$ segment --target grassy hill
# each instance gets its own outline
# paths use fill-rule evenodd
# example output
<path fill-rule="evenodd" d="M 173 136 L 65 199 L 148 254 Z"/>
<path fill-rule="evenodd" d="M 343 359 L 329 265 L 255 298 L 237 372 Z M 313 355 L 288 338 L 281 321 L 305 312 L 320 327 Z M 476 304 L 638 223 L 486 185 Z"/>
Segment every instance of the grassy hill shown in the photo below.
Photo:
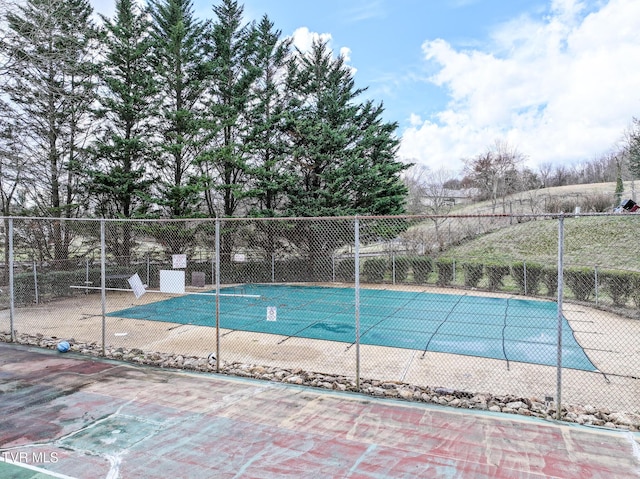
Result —
<path fill-rule="evenodd" d="M 565 265 L 578 266 L 597 266 L 609 269 L 640 270 L 640 215 L 626 215 L 565 218 L 564 223 L 565 245 L 564 243 Z M 546 219 L 511 225 L 482 235 L 446 250 L 444 255 L 459 258 L 470 258 L 482 260 L 497 260 L 509 262 L 524 261 L 546 264 L 556 264 L 558 248 L 558 220 Z"/>
<path fill-rule="evenodd" d="M 439 226 L 442 255 L 458 258 L 476 259 L 480 261 L 520 261 L 537 262 L 550 265 L 556 263 L 558 248 L 558 220 L 542 216 L 552 206 L 564 205 L 567 212 L 573 212 L 575 205 L 588 205 L 590 201 L 609 202 L 613 207 L 615 182 L 583 185 L 573 185 L 535 190 L 511 195 L 494 207 L 490 201 L 486 201 L 457 207 L 451 214 L 456 216 L 498 214 L 542 215 L 517 219 L 509 218 L 455 218 L 444 220 Z M 640 214 L 615 214 L 617 215 L 570 217 L 565 218 L 565 265 L 597 267 L 640 271 Z M 406 234 L 407 238 L 420 238 L 432 247 L 436 242 L 434 221 L 427 220 L 411 228 Z M 633 186 L 630 182 L 626 182 L 623 198 L 630 198 Z M 583 213 L 590 212 L 587 208 L 581 207 Z"/>
<path fill-rule="evenodd" d="M 604 183 L 584 184 L 545 188 L 516 193 L 508 196 L 503 200 L 499 199 L 495 208 L 490 201 L 475 202 L 471 204 L 461 205 L 455 209 L 454 214 L 537 214 L 549 212 L 544 208 L 552 203 L 567 206 L 566 212 L 573 212 L 573 206 L 587 204 L 589 199 L 597 198 L 608 203 L 613 208 L 615 200 L 614 195 L 616 186 L 614 182 Z M 624 185 L 623 199 L 632 197 L 635 186 L 633 182 L 627 181 Z M 589 208 L 582 207 L 582 211 L 589 211 Z"/>

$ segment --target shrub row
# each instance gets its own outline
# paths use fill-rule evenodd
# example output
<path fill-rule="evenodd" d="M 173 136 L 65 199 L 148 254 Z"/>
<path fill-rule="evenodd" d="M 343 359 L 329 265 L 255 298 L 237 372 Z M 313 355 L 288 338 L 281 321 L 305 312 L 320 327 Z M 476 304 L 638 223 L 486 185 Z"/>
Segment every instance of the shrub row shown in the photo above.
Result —
<path fill-rule="evenodd" d="M 69 286 L 75 285 L 85 285 L 86 277 L 86 269 L 81 270 L 42 272 L 37 274 L 37 297 L 35 279 L 33 273 L 19 273 L 14 276 L 14 300 L 16 305 L 26 305 L 35 303 L 37 299 L 40 302 L 62 297 L 67 297 L 76 294 L 84 294 L 85 290 L 74 289 Z M 92 281 L 94 285 L 100 285 L 100 270 L 93 269 L 89 271 L 89 281 Z"/>
<path fill-rule="evenodd" d="M 474 261 L 456 262 L 451 258 L 442 257 L 434 259 L 428 256 L 401 256 L 392 262 L 380 257 L 362 259 L 362 272 L 364 281 L 372 283 L 390 281 L 428 284 L 433 272 L 437 275 L 432 282 L 441 286 L 460 284 L 456 277 L 462 274 L 464 287 L 477 289 L 485 280 L 483 287 L 493 291 L 504 289 L 504 281 L 510 275 L 519 294 L 540 295 L 544 285 L 546 296 L 555 297 L 558 288 L 557 268 L 534 263 L 517 262 L 510 264 Z M 271 282 L 273 275 L 276 282 L 297 282 L 313 280 L 312 275 L 321 280 L 355 281 L 355 258 L 340 259 L 333 264 L 331 258 L 319 258 L 312 263 L 308 260 L 298 259 L 274 262 L 256 261 L 221 264 L 221 282 Z M 631 301 L 635 307 L 640 307 L 640 273 L 625 271 L 570 267 L 565 269 L 564 283 L 573 298 L 580 301 L 593 301 L 597 294 L 600 299 L 603 293 L 609 297 L 614 306 L 623 307 Z M 86 268 L 68 271 L 39 272 L 37 276 L 38 300 L 43 301 L 85 293 L 85 289 L 71 289 L 70 285 L 83 286 L 87 280 Z M 108 267 L 109 274 L 129 274 L 138 273 L 144 282 L 148 281 L 150 287 L 159 287 L 159 271 L 171 266 L 154 263 L 147 265 Z M 15 303 L 19 305 L 32 304 L 37 300 L 33 273 L 19 273 L 14 276 Z M 185 274 L 188 284 L 193 271 L 204 272 L 207 284 L 213 283 L 211 262 L 189 264 Z M 92 267 L 89 271 L 88 280 L 91 286 L 100 286 L 100 268 Z M 122 288 L 122 284 L 106 284 Z"/>
<path fill-rule="evenodd" d="M 420 284 L 428 283 L 432 272 L 436 272 L 435 284 L 445 286 L 459 283 L 456 277 L 461 272 L 463 285 L 468 288 L 478 288 L 484 279 L 485 288 L 492 291 L 503 290 L 506 277 L 510 276 L 516 289 L 520 294 L 531 295 L 545 294 L 554 298 L 558 289 L 557 267 L 535 263 L 515 262 L 511 264 L 478 261 L 456 262 L 452 259 L 444 257 L 435 259 L 423 255 L 413 257 L 396 257 L 393 263 L 384 258 L 368 258 L 363 261 L 362 273 L 365 281 L 375 283 L 393 280 L 395 275 L 395 282 L 412 282 Z M 600 287 L 599 294 L 606 293 L 615 306 L 624 306 L 631 300 L 636 307 L 640 307 L 640 273 L 623 271 L 604 270 L 598 273 L 592 268 L 570 267 L 564 270 L 564 283 L 573 298 L 580 301 L 594 301 L 596 294 L 596 287 Z M 340 279 L 353 280 L 355 264 L 353 260 L 341 262 L 340 266 L 349 273 L 340 275 Z"/>

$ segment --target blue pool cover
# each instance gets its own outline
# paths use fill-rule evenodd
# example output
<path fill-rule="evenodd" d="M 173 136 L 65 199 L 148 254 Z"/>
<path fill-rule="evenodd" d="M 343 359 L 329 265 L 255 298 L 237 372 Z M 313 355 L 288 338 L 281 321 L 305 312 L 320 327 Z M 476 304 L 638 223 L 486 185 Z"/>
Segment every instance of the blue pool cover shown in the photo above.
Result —
<path fill-rule="evenodd" d="M 465 355 L 553 366 L 557 364 L 558 319 L 556 303 L 548 301 L 463 295 L 369 289 L 360 289 L 360 343 L 364 344 Z M 220 328 L 349 343 L 355 343 L 355 292 L 353 288 L 252 284 L 220 289 L 220 293 L 238 296 L 220 296 Z M 190 294 L 109 313 L 111 316 L 215 327 L 215 295 Z M 562 366 L 568 368 L 590 371 L 597 370 L 576 340 L 573 331 L 566 319 L 562 317 Z"/>

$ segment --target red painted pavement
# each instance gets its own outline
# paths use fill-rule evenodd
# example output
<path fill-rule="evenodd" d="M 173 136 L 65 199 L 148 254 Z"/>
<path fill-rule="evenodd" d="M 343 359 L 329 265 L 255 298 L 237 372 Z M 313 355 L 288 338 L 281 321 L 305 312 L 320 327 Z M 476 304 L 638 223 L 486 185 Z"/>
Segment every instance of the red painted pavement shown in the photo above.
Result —
<path fill-rule="evenodd" d="M 567 478 L 640 478 L 640 434 L 556 423 L 510 415 L 494 414 L 415 403 L 375 399 L 355 394 L 329 392 L 272 382 L 238 379 L 225 376 L 162 370 L 0 343 L 0 458 L 11 458 L 55 473 L 78 478 L 308 478 Z"/>

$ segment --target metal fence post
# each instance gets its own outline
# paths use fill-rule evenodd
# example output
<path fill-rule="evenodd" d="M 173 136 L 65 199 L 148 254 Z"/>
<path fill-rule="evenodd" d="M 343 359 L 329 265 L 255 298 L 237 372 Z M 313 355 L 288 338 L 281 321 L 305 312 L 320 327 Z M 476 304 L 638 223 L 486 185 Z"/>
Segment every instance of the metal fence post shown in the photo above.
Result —
<path fill-rule="evenodd" d="M 599 266 L 595 265 L 594 270 L 594 277 L 595 297 L 595 303 L 597 307 L 599 303 L 599 289 L 598 285 L 599 281 L 598 274 L 598 267 Z"/>
<path fill-rule="evenodd" d="M 526 261 L 523 261 L 523 272 L 524 290 L 524 295 L 526 296 L 528 291 L 527 288 L 527 272 Z"/>
<path fill-rule="evenodd" d="M 85 261 L 85 286 L 87 287 L 85 290 L 85 295 L 88 295 L 89 293 L 88 287 L 90 286 L 90 279 L 89 281 L 90 275 L 90 269 L 89 258 L 87 257 Z M 35 261 L 34 263 L 34 271 L 35 269 Z"/>
<path fill-rule="evenodd" d="M 332 254 L 332 282 L 335 282 L 336 280 L 336 269 L 335 271 L 336 265 L 335 254 Z"/>
<path fill-rule="evenodd" d="M 220 372 L 220 297 L 220 243 L 220 222 L 219 218 L 216 218 L 215 223 L 215 281 L 216 303 L 215 307 L 216 331 L 216 372 Z"/>
<path fill-rule="evenodd" d="M 36 261 L 33 261 L 33 269 L 34 287 L 35 303 L 39 305 L 39 298 L 38 283 L 37 270 L 37 266 Z"/>
<path fill-rule="evenodd" d="M 275 283 L 275 253 L 272 253 L 271 256 L 271 282 L 274 283 Z"/>
<path fill-rule="evenodd" d="M 456 261 L 457 260 L 453 259 L 452 264 L 452 277 L 451 279 L 453 284 L 455 284 L 456 276 Z"/>
<path fill-rule="evenodd" d="M 356 354 L 356 388 L 360 390 L 360 289 L 359 244 L 360 241 L 359 236 L 359 220 L 356 215 L 354 225 L 355 233 L 354 246 L 355 262 L 354 260 L 355 276 L 355 332 Z"/>
<path fill-rule="evenodd" d="M 557 304 L 557 373 L 556 396 L 556 419 L 561 420 L 562 396 L 562 356 L 563 302 L 563 289 L 564 285 L 563 276 L 564 252 L 564 215 L 559 217 L 558 230 L 558 257 L 557 261 L 558 277 Z"/>
<path fill-rule="evenodd" d="M 14 257 L 13 234 L 13 219 L 9 217 L 8 224 L 8 233 L 9 237 L 8 239 L 9 255 L 8 259 L 9 275 L 9 289 L 10 311 L 10 329 L 11 341 L 15 343 L 16 339 L 14 326 L 15 306 L 14 274 Z"/>
<path fill-rule="evenodd" d="M 395 256 L 395 252 L 392 252 L 391 258 L 392 262 L 392 284 L 395 285 L 396 283 L 396 269 Z"/>
<path fill-rule="evenodd" d="M 105 229 L 105 221 L 103 218 L 100 222 L 100 234 L 101 248 L 100 252 L 101 256 L 101 298 L 102 320 L 102 355 L 106 356 L 106 252 Z"/>

